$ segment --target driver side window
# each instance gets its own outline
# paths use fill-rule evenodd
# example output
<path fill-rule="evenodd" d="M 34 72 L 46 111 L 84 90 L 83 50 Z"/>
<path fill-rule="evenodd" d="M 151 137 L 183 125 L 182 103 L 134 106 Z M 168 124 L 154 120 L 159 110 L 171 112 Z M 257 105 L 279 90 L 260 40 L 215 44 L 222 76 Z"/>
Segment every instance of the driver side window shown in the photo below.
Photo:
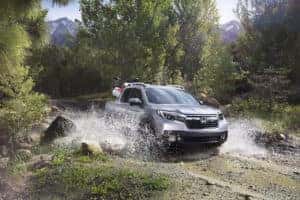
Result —
<path fill-rule="evenodd" d="M 123 96 L 122 94 L 121 102 L 128 103 L 129 103 L 129 99 L 132 98 L 138 98 L 143 102 L 142 94 L 140 89 L 134 88 L 127 88 L 129 89 L 125 89 Z"/>
<path fill-rule="evenodd" d="M 130 88 L 127 89 L 126 88 L 122 96 L 121 101 L 121 102 L 126 103 L 127 103 L 129 102 L 129 98 L 131 98 L 130 95 L 132 89 Z"/>

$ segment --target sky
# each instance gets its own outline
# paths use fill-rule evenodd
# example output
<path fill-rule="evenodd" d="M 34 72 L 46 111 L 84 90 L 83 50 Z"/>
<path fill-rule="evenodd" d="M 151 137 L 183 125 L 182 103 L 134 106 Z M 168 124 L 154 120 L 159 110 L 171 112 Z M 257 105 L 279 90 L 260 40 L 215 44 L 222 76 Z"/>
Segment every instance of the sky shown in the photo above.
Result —
<path fill-rule="evenodd" d="M 54 5 L 52 4 L 52 0 L 43 0 L 42 3 L 42 7 L 48 10 L 47 20 L 54 20 L 63 17 L 67 17 L 72 20 L 77 19 L 81 19 L 80 9 L 79 4 L 79 0 L 73 0 L 70 4 L 66 6 L 62 6 Z M 220 19 L 220 23 L 223 24 L 231 20 L 237 20 L 237 18 L 234 13 L 233 10 L 236 8 L 237 0 L 216 0 L 217 4 L 217 7 L 219 11 Z"/>

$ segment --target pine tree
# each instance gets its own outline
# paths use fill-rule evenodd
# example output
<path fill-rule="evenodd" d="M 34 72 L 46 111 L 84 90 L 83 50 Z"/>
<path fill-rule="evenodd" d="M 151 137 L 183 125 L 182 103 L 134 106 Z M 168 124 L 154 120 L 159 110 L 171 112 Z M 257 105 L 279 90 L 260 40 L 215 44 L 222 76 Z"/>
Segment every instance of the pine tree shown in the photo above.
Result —
<path fill-rule="evenodd" d="M 42 119 L 45 111 L 45 99 L 43 95 L 38 94 L 32 90 L 34 83 L 29 74 L 28 66 L 26 66 L 25 59 L 33 46 L 37 46 L 41 44 L 45 41 L 44 32 L 45 28 L 44 19 L 46 12 L 41 9 L 41 4 L 40 0 L 29 0 L 25 1 L 19 0 L 1 0 L 0 3 L 0 124 L 1 130 L 0 134 L 9 134 L 10 136 L 13 151 L 13 145 L 18 133 L 32 124 Z"/>

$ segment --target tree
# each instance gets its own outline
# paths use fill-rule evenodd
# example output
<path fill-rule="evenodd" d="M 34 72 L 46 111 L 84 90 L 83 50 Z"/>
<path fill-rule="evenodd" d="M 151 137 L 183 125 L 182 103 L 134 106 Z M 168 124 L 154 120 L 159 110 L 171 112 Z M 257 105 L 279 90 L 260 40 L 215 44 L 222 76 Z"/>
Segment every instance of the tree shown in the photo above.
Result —
<path fill-rule="evenodd" d="M 211 36 L 206 43 L 205 47 L 203 48 L 203 52 L 201 56 L 201 62 L 203 66 L 197 72 L 194 77 L 193 83 L 195 90 L 195 94 L 204 93 L 214 97 L 223 102 L 230 102 L 232 97 L 235 92 L 235 85 L 236 81 L 240 78 L 237 68 L 236 64 L 234 63 L 227 46 L 221 43 L 220 38 L 215 36 Z"/>
<path fill-rule="evenodd" d="M 45 100 L 44 96 L 32 91 L 34 83 L 28 72 L 28 68 L 25 64 L 25 58 L 28 54 L 28 52 L 33 45 L 38 46 L 43 40 L 44 42 L 43 32 L 45 12 L 41 8 L 40 1 L 36 0 L 21 1 L 19 0 L 2 0 L 0 3 L 0 124 L 1 130 L 0 134 L 10 134 L 12 149 L 14 151 L 14 145 L 13 145 L 19 131 L 42 119 L 45 109 Z"/>
<path fill-rule="evenodd" d="M 179 27 L 178 31 L 176 35 L 178 42 L 177 50 L 180 46 L 180 50 L 182 53 L 178 65 L 186 81 L 190 82 L 193 80 L 195 72 L 197 72 L 203 65 L 201 62 L 202 52 L 203 54 L 203 49 L 209 37 L 217 31 L 218 17 L 215 2 L 214 0 L 175 0 L 174 3 L 173 12 L 177 23 Z"/>
<path fill-rule="evenodd" d="M 300 6 L 295 0 L 271 0 L 253 1 L 239 1 L 237 12 L 238 13 L 245 30 L 245 34 L 241 37 L 235 50 L 235 59 L 245 71 L 249 71 L 249 78 L 251 79 L 258 74 L 263 74 L 266 70 L 275 72 L 273 74 L 278 74 L 282 71 L 288 72 L 288 78 L 295 89 L 300 87 L 299 77 L 300 77 L 299 59 L 300 45 L 300 30 L 298 25 L 300 22 Z"/>
<path fill-rule="evenodd" d="M 202 51 L 209 36 L 217 31 L 217 25 L 218 21 L 217 12 L 214 0 L 182 0 L 152 1 L 148 0 L 142 1 L 103 1 L 91 0 L 93 1 L 82 0 L 81 7 L 83 20 L 86 30 L 86 35 L 90 39 L 91 47 L 101 51 L 101 67 L 109 66 L 108 68 L 114 69 L 112 74 L 116 75 L 120 74 L 123 80 L 132 77 L 137 76 L 141 77 L 144 81 L 163 83 L 172 82 L 182 82 L 183 78 L 190 82 L 193 80 L 194 73 L 202 67 L 201 59 Z"/>
<path fill-rule="evenodd" d="M 166 22 L 167 18 L 162 14 L 167 10 L 170 5 L 169 1 L 152 1 L 148 0 L 142 1 L 108 1 L 104 2 L 95 0 L 90 1 L 82 0 L 81 6 L 83 22 L 86 28 L 87 35 L 90 39 L 91 48 L 96 48 L 99 52 L 102 67 L 108 66 L 113 69 L 113 75 L 117 76 L 120 74 L 122 79 L 125 80 L 137 76 L 141 77 L 146 81 L 154 81 L 155 74 L 157 73 L 163 64 L 164 52 L 163 46 L 166 34 Z"/>

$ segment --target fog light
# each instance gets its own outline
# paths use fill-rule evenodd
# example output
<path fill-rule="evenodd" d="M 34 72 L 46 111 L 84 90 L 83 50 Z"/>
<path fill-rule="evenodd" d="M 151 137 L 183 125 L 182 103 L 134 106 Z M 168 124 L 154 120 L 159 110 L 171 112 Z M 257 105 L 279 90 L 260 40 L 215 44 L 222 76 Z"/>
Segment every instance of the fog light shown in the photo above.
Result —
<path fill-rule="evenodd" d="M 181 141 L 183 139 L 179 136 L 177 136 L 177 141 Z"/>
<path fill-rule="evenodd" d="M 171 142 L 176 142 L 176 136 L 174 135 L 169 135 L 168 141 Z"/>

